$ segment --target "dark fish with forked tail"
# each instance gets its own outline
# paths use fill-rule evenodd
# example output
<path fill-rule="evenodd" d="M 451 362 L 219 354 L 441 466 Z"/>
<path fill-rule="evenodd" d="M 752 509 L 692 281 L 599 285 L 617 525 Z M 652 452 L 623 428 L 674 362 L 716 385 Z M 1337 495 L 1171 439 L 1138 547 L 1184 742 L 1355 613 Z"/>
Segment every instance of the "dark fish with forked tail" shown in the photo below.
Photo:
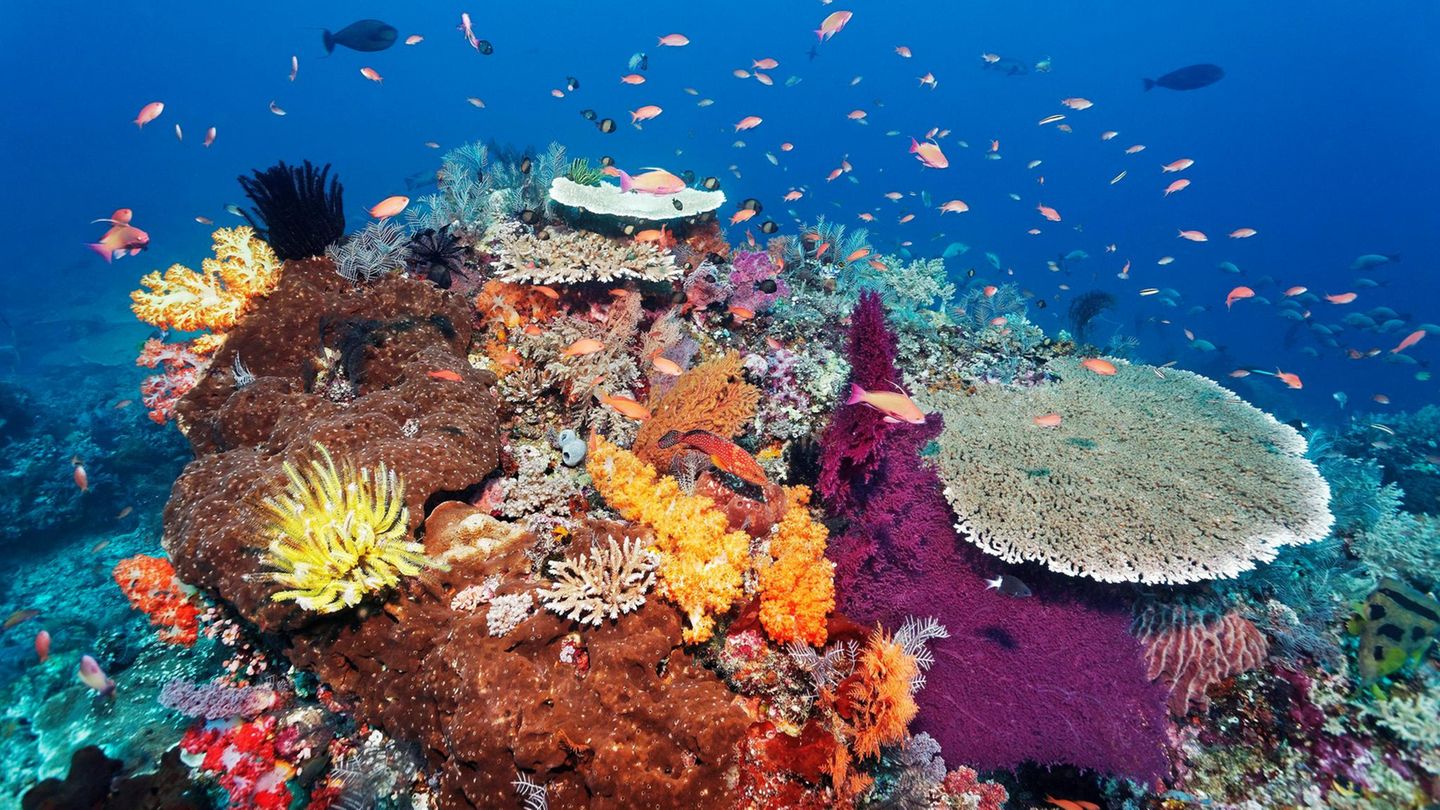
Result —
<path fill-rule="evenodd" d="M 1144 90 L 1148 91 L 1157 86 L 1174 90 L 1194 90 L 1217 82 L 1225 76 L 1224 70 L 1215 64 L 1197 64 L 1178 69 L 1155 79 L 1144 79 Z"/>
<path fill-rule="evenodd" d="M 1017 598 L 1026 598 L 1032 595 L 1031 589 L 1023 582 L 1017 578 L 1004 574 L 999 574 L 994 580 L 986 580 L 986 590 L 997 589 L 1000 593 Z"/>
<path fill-rule="evenodd" d="M 323 30 L 322 39 L 326 54 L 332 53 L 337 44 L 353 50 L 365 52 L 373 52 L 386 50 L 394 44 L 398 36 L 397 28 L 381 21 L 370 18 L 353 23 L 338 31 L 333 33 L 327 29 Z"/>

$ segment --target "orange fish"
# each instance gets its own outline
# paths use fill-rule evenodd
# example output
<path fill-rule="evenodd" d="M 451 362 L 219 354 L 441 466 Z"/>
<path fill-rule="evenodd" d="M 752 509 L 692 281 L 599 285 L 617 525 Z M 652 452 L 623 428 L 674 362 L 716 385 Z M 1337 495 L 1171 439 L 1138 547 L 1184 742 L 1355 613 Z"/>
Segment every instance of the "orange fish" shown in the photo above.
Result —
<path fill-rule="evenodd" d="M 905 422 L 912 424 L 922 424 L 926 421 L 924 414 L 914 402 L 904 392 L 867 391 L 852 382 L 851 392 L 846 404 L 851 405 L 863 403 L 885 414 L 885 421 L 894 423 Z"/>
<path fill-rule="evenodd" d="M 677 363 L 665 357 L 657 356 L 650 361 L 654 369 L 663 374 L 670 376 L 678 376 L 684 372 Z"/>
<path fill-rule="evenodd" d="M 752 60 L 752 68 L 756 68 L 764 70 L 772 70 L 778 67 L 779 65 L 778 61 L 772 58 L 764 58 L 757 60 Z"/>
<path fill-rule="evenodd" d="M 1255 236 L 1258 232 L 1256 229 L 1246 227 L 1242 227 L 1235 230 L 1228 234 L 1229 238 L 1235 239 L 1248 238 Z"/>
<path fill-rule="evenodd" d="M 648 420 L 651 416 L 649 409 L 630 397 L 619 395 L 610 395 L 597 390 L 595 396 L 600 402 L 628 418 L 640 421 Z"/>
<path fill-rule="evenodd" d="M 551 287 L 544 285 L 536 285 L 534 289 L 546 297 L 554 300 L 558 300 L 560 296 L 558 292 Z"/>
<path fill-rule="evenodd" d="M 1082 366 L 1096 374 L 1103 376 L 1114 376 L 1117 372 L 1116 366 L 1112 363 L 1106 360 L 1099 358 L 1088 358 L 1080 362 Z"/>
<path fill-rule="evenodd" d="M 827 40 L 842 30 L 853 17 L 853 13 L 849 11 L 836 11 L 825 18 L 822 22 L 820 28 L 814 31 L 821 42 Z"/>
<path fill-rule="evenodd" d="M 162 102 L 156 101 L 147 104 L 141 109 L 133 123 L 134 123 L 140 128 L 159 117 L 162 113 L 165 105 Z"/>
<path fill-rule="evenodd" d="M 1198 230 L 1179 230 L 1178 237 L 1194 242 L 1204 242 L 1208 241 L 1208 237 L 1202 232 Z"/>
<path fill-rule="evenodd" d="M 785 142 L 780 145 L 781 151 L 787 152 L 792 151 L 794 147 L 792 143 Z"/>
<path fill-rule="evenodd" d="M 1229 373 L 1229 376 L 1233 378 L 1242 378 L 1250 375 L 1251 371 L 1244 369 L 1237 369 Z"/>
<path fill-rule="evenodd" d="M 877 258 L 870 258 L 868 261 L 869 266 L 878 271 L 884 272 L 889 270 L 888 266 L 884 262 Z"/>
<path fill-rule="evenodd" d="M 834 180 L 843 174 L 843 169 L 839 168 L 836 168 L 829 173 L 826 178 L 827 182 L 833 181 Z"/>
<path fill-rule="evenodd" d="M 730 225 L 736 225 L 747 221 L 756 215 L 755 209 L 740 209 L 734 213 L 730 219 Z"/>
<path fill-rule="evenodd" d="M 1058 427 L 1062 422 L 1062 418 L 1060 414 L 1052 412 L 1032 418 L 1032 422 L 1038 426 L 1048 428 Z"/>
<path fill-rule="evenodd" d="M 386 198 L 371 208 L 369 212 L 372 217 L 382 219 L 392 217 L 403 211 L 411 200 L 408 196 L 396 195 Z"/>
<path fill-rule="evenodd" d="M 71 462 L 73 467 L 73 479 L 79 490 L 83 493 L 88 491 L 88 475 L 80 459 L 77 456 L 72 458 Z"/>
<path fill-rule="evenodd" d="M 910 48 L 906 46 L 897 46 L 894 52 L 904 58 L 910 58 L 913 56 Z"/>
<path fill-rule="evenodd" d="M 1423 330 L 1416 330 L 1408 335 L 1394 348 L 1389 351 L 1393 354 L 1398 353 L 1414 345 L 1424 338 L 1427 333 Z"/>
<path fill-rule="evenodd" d="M 375 69 L 368 67 L 363 67 L 359 70 L 362 76 L 372 81 L 383 84 L 383 78 Z"/>
<path fill-rule="evenodd" d="M 1194 165 L 1194 160 L 1186 158 L 1181 158 L 1163 166 L 1161 171 L 1165 173 L 1182 171 Z"/>
<path fill-rule="evenodd" d="M 1087 99 L 1079 97 L 1062 99 L 1061 104 L 1073 110 L 1079 111 L 1087 109 L 1093 106 L 1093 103 Z"/>
<path fill-rule="evenodd" d="M 1329 295 L 1324 296 L 1327 301 L 1338 305 L 1350 303 L 1357 299 L 1358 294 L 1353 292 L 1347 292 L 1345 293 Z"/>
<path fill-rule="evenodd" d="M 404 45 L 411 46 L 418 44 L 424 40 L 424 37 L 420 35 L 409 35 L 404 41 Z"/>
<path fill-rule="evenodd" d="M 926 168 L 943 169 L 949 167 L 948 159 L 943 153 L 938 144 L 931 142 L 921 143 L 912 137 L 909 152 L 916 155 L 916 159 L 920 161 Z"/>
<path fill-rule="evenodd" d="M 1050 221 L 1057 222 L 1061 221 L 1061 216 L 1056 209 L 1042 205 L 1037 205 L 1037 211 L 1045 218 Z"/>
<path fill-rule="evenodd" d="M 658 116 L 663 112 L 662 108 L 656 105 L 646 105 L 630 112 L 632 116 L 632 123 L 653 119 Z"/>
<path fill-rule="evenodd" d="M 773 86 L 773 81 L 770 76 L 757 70 L 752 76 L 760 83 L 767 86 Z"/>
<path fill-rule="evenodd" d="M 1372 396 L 1372 400 L 1376 403 L 1386 405 L 1390 404 L 1390 398 L 1386 395 L 1382 393 L 1378 393 Z"/>
<path fill-rule="evenodd" d="M 755 317 L 755 312 L 747 308 L 736 306 L 729 306 L 728 311 L 736 321 L 743 322 L 751 320 Z"/>
<path fill-rule="evenodd" d="M 1256 296 L 1254 290 L 1246 286 L 1237 286 L 1228 294 L 1225 300 L 1228 310 L 1232 306 L 1235 301 Z"/>
<path fill-rule="evenodd" d="M 734 131 L 739 131 L 752 129 L 762 123 L 763 119 L 758 116 L 751 115 L 743 118 L 734 125 Z"/>
<path fill-rule="evenodd" d="M 584 356 L 596 353 L 606 348 L 601 341 L 591 338 L 583 338 L 574 342 L 562 352 L 562 356 L 566 357 L 579 356 Z"/>
<path fill-rule="evenodd" d="M 769 481 L 764 471 L 750 454 L 734 443 L 722 437 L 704 430 L 694 430 L 683 432 L 671 430 L 659 439 L 657 446 L 663 449 L 682 444 L 706 454 L 716 467 L 749 483 L 764 487 Z"/>
<path fill-rule="evenodd" d="M 1191 184 L 1190 180 L 1182 178 L 1183 179 L 1177 179 L 1167 186 L 1164 192 L 1164 196 L 1168 197 L 1173 193 L 1177 192 L 1186 188 Z"/>
<path fill-rule="evenodd" d="M 951 212 L 960 213 L 966 212 L 970 210 L 968 205 L 963 200 L 955 199 L 946 202 L 938 208 L 942 214 Z"/>
<path fill-rule="evenodd" d="M 1062 810 L 1099 810 L 1099 806 L 1092 802 L 1079 800 L 1057 799 L 1047 794 L 1045 800 L 1049 803 L 1054 805 Z"/>
<path fill-rule="evenodd" d="M 1282 372 L 1277 368 L 1275 376 L 1287 385 L 1290 389 L 1299 389 L 1303 388 L 1303 384 L 1298 374 Z"/>
<path fill-rule="evenodd" d="M 994 285 L 987 285 L 981 290 L 986 298 L 993 297 L 998 291 L 998 287 Z"/>
<path fill-rule="evenodd" d="M 637 85 L 645 83 L 646 80 L 644 76 L 639 74 L 628 74 L 620 78 L 620 82 L 630 85 Z"/>
<path fill-rule="evenodd" d="M 803 197 L 803 192 L 799 190 L 791 190 L 784 195 L 783 200 L 787 202 L 792 202 Z"/>
<path fill-rule="evenodd" d="M 844 262 L 847 263 L 853 262 L 863 258 L 870 254 L 870 248 L 860 248 L 854 251 L 845 258 Z"/>
<path fill-rule="evenodd" d="M 1285 297 L 1290 297 L 1302 294 L 1307 292 L 1308 288 L 1303 286 L 1293 286 L 1284 291 Z"/>
<path fill-rule="evenodd" d="M 38 631 L 34 640 L 34 646 L 38 659 L 39 663 L 44 663 L 49 657 L 51 646 L 51 634 L 47 631 L 43 629 Z"/>
<path fill-rule="evenodd" d="M 458 382 L 462 380 L 461 375 L 455 371 L 446 369 L 444 370 L 435 370 L 428 372 L 428 376 L 434 379 L 453 382 Z"/>

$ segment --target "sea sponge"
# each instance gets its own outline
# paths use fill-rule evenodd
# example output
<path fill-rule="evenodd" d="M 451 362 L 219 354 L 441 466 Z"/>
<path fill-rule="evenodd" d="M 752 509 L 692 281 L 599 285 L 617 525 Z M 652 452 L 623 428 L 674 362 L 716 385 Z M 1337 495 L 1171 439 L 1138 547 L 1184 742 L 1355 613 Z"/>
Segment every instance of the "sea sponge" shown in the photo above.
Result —
<path fill-rule="evenodd" d="M 972 395 L 937 391 L 928 401 L 943 413 L 945 425 L 937 460 L 947 497 L 960 518 L 957 527 L 974 545 L 1009 562 L 1038 561 L 1057 572 L 1109 582 L 1176 584 L 1229 577 L 1273 559 L 1281 546 L 1311 542 L 1327 535 L 1332 522 L 1329 486 L 1305 457 L 1306 442 L 1298 433 L 1206 377 L 1176 369 L 1163 370 L 1117 361 L 1114 376 L 1102 376 L 1083 368 L 1078 360 L 1066 358 L 1050 362 L 1045 370 L 1056 381 L 1024 389 L 982 384 Z M 1064 420 L 1054 428 L 1039 427 L 1032 419 L 1053 412 Z"/>
<path fill-rule="evenodd" d="M 1269 650 L 1268 641 L 1253 623 L 1233 611 L 1220 616 L 1193 615 L 1194 611 L 1176 609 L 1161 605 L 1151 605 L 1137 615 L 1135 631 L 1144 646 L 1149 678 L 1163 682 L 1171 691 L 1169 706 L 1175 717 L 1184 717 L 1191 705 L 1203 713 L 1210 705 L 1206 689 L 1229 677 L 1263 665 Z"/>
<path fill-rule="evenodd" d="M 770 540 L 770 553 L 775 562 L 759 571 L 760 591 L 759 619 L 769 637 L 779 643 L 802 641 L 816 647 L 823 646 L 827 639 L 827 616 L 835 607 L 834 564 L 824 557 L 828 536 L 826 527 L 812 518 L 808 508 L 811 492 L 806 486 L 787 487 L 788 509 Z"/>
<path fill-rule="evenodd" d="M 549 198 L 556 203 L 593 214 L 650 222 L 657 222 L 687 218 L 719 209 L 727 200 L 722 190 L 709 191 L 687 187 L 673 194 L 657 195 L 621 191 L 618 185 L 607 183 L 592 185 L 581 184 L 563 177 L 556 177 L 549 186 Z"/>
<path fill-rule="evenodd" d="M 553 284 L 606 283 L 619 279 L 631 278 L 643 281 L 667 282 L 680 277 L 680 271 L 670 253 L 650 243 L 617 241 L 589 231 L 546 230 L 544 239 L 513 221 L 503 221 L 487 229 L 482 240 L 483 248 L 495 256 L 494 278 L 509 283 Z"/>
<path fill-rule="evenodd" d="M 647 403 L 652 417 L 643 423 L 636 435 L 632 449 L 640 458 L 661 468 L 667 468 L 674 455 L 685 448 L 679 445 L 661 449 L 657 442 L 669 431 L 705 430 L 728 439 L 733 437 L 753 416 L 760 397 L 759 389 L 744 380 L 741 355 L 732 351 L 696 366 L 679 377 L 669 391 Z"/>
<path fill-rule="evenodd" d="M 140 320 L 159 328 L 186 331 L 214 330 L 224 331 L 235 326 L 249 310 L 253 298 L 269 294 L 278 283 L 282 265 L 269 245 L 255 236 L 252 228 L 241 226 L 233 229 L 219 228 L 212 235 L 215 257 L 204 260 L 199 273 L 179 264 L 173 265 L 162 274 L 157 270 L 141 278 L 141 285 L 147 289 L 132 292 L 132 309 Z"/>
<path fill-rule="evenodd" d="M 727 519 L 708 497 L 685 495 L 672 477 L 661 478 L 652 467 L 633 454 L 597 436 L 590 451 L 586 464 L 595 486 L 608 505 L 627 520 L 645 524 L 655 532 L 655 548 L 659 553 L 659 594 L 678 605 L 690 621 L 682 636 L 688 644 L 707 641 L 714 634 L 714 616 L 728 611 L 743 595 L 742 578 L 749 565 L 749 536 L 745 532 L 729 530 Z"/>
<path fill-rule="evenodd" d="M 270 537 L 266 564 L 275 570 L 268 577 L 286 588 L 270 595 L 273 601 L 294 601 L 303 609 L 326 614 L 356 605 L 367 596 L 397 585 L 401 576 L 413 576 L 430 565 L 423 546 L 408 537 L 409 513 L 404 503 L 403 485 L 396 474 L 382 463 L 375 471 L 346 462 L 338 468 L 328 449 L 317 443 L 318 459 L 313 459 L 305 475 L 287 461 L 283 466 L 290 483 L 284 493 L 264 499 L 264 508 L 271 518 L 266 530 Z"/>

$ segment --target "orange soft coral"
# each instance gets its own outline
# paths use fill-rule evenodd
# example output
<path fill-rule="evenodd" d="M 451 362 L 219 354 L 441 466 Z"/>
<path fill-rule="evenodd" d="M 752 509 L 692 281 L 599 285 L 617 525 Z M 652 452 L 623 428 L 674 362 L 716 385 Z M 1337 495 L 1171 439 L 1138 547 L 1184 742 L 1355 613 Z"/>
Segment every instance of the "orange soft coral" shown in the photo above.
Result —
<path fill-rule="evenodd" d="M 743 595 L 742 580 L 749 563 L 749 536 L 743 531 L 729 531 L 727 519 L 708 497 L 685 495 L 672 477 L 659 477 L 654 468 L 629 452 L 597 436 L 588 454 L 587 467 L 595 486 L 608 505 L 626 519 L 645 524 L 655 532 L 655 548 L 660 554 L 658 593 L 684 610 L 689 624 L 682 635 L 688 644 L 707 641 L 714 633 L 714 616 L 728 611 Z"/>
<path fill-rule="evenodd" d="M 156 327 L 184 331 L 214 330 L 222 332 L 235 326 L 250 308 L 252 299 L 270 293 L 278 283 L 281 265 L 270 246 L 255 236 L 251 228 L 243 226 L 232 229 L 220 228 L 212 234 L 215 257 L 203 260 L 201 272 L 197 272 L 177 263 L 162 273 L 155 271 L 141 278 L 143 289 L 132 292 L 132 309 L 141 320 Z"/>
<path fill-rule="evenodd" d="M 692 229 L 685 241 L 689 250 L 698 256 L 703 257 L 710 252 L 722 256 L 727 256 L 730 251 L 730 246 L 726 241 L 718 222 L 712 221 Z"/>
<path fill-rule="evenodd" d="M 767 634 L 777 642 L 802 641 L 813 646 L 823 646 L 827 639 L 827 616 L 835 607 L 834 564 L 824 557 L 828 536 L 826 527 L 812 518 L 808 509 L 811 492 L 806 486 L 787 487 L 789 507 L 770 540 L 770 553 L 774 562 L 760 571 L 759 584 L 761 589 L 759 619 Z"/>
<path fill-rule="evenodd" d="M 842 714 L 846 716 L 854 754 L 859 758 L 878 757 L 882 746 L 899 743 L 908 737 L 908 726 L 919 711 L 913 696 L 913 687 L 921 673 L 920 664 L 899 641 L 877 627 L 858 656 L 854 674 L 842 684 Z"/>
<path fill-rule="evenodd" d="M 647 404 L 652 415 L 637 432 L 633 447 L 634 453 L 643 460 L 666 470 L 671 460 L 683 447 L 660 448 L 657 443 L 668 431 L 704 430 L 725 438 L 733 438 L 742 426 L 752 418 L 759 400 L 759 390 L 743 379 L 741 355 L 732 351 L 720 357 L 701 364 L 681 375 L 666 393 Z"/>
<path fill-rule="evenodd" d="M 121 560 L 113 570 L 113 577 L 133 607 L 149 616 L 153 625 L 162 628 L 157 637 L 166 642 L 188 646 L 193 645 L 198 636 L 198 610 L 183 586 L 175 576 L 174 568 L 167 559 L 138 555 Z"/>
<path fill-rule="evenodd" d="M 518 328 L 527 323 L 548 321 L 559 313 L 556 300 L 542 293 L 538 287 L 531 285 L 513 284 L 492 280 L 485 283 L 475 301 L 476 310 L 489 321 L 496 321 L 511 329 Z"/>

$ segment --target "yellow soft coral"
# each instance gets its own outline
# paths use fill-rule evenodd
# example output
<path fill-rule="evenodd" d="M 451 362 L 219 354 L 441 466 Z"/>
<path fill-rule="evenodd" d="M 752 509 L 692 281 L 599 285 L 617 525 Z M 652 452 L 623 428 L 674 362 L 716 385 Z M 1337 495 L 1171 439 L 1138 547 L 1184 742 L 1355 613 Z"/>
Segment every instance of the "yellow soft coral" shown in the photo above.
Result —
<path fill-rule="evenodd" d="M 273 601 L 294 601 L 304 610 L 328 614 L 356 604 L 365 597 L 398 584 L 401 576 L 413 576 L 432 564 L 419 544 L 408 536 L 408 509 L 404 506 L 403 485 L 394 472 L 381 465 L 378 470 L 358 469 L 347 463 L 338 468 L 327 448 L 316 444 L 320 458 L 312 460 L 305 474 L 287 462 L 283 467 L 290 483 L 285 491 L 263 502 L 269 517 L 267 532 L 270 540 L 265 561 L 272 570 L 268 577 L 284 589 L 270 595 Z"/>
<path fill-rule="evenodd" d="M 789 507 L 770 540 L 770 554 L 775 561 L 759 572 L 760 591 L 759 619 L 767 634 L 777 642 L 803 641 L 813 646 L 823 646 L 827 638 L 827 616 L 835 607 L 834 564 L 824 557 L 828 534 L 826 527 L 812 518 L 808 508 L 811 492 L 806 486 L 787 487 Z"/>
<path fill-rule="evenodd" d="M 278 283 L 281 264 L 270 246 L 255 236 L 251 228 L 243 226 L 232 229 L 220 228 L 212 234 L 215 258 L 205 259 L 199 273 L 179 264 L 173 265 L 164 272 L 154 271 L 141 278 L 143 289 L 132 292 L 132 309 L 141 320 L 159 328 L 186 331 L 214 330 L 222 332 L 235 326 L 249 309 L 253 298 L 270 293 Z"/>
<path fill-rule="evenodd" d="M 659 594 L 681 607 L 690 624 L 683 632 L 684 641 L 695 644 L 709 639 L 714 631 L 714 616 L 730 609 L 743 596 L 742 579 L 749 562 L 749 534 L 728 529 L 728 521 L 709 497 L 683 494 L 674 478 L 661 478 L 652 466 L 602 438 L 596 438 L 589 453 L 586 467 L 596 488 L 609 506 L 628 520 L 645 524 L 655 532 L 655 547 L 661 558 L 658 571 L 660 577 Z"/>

